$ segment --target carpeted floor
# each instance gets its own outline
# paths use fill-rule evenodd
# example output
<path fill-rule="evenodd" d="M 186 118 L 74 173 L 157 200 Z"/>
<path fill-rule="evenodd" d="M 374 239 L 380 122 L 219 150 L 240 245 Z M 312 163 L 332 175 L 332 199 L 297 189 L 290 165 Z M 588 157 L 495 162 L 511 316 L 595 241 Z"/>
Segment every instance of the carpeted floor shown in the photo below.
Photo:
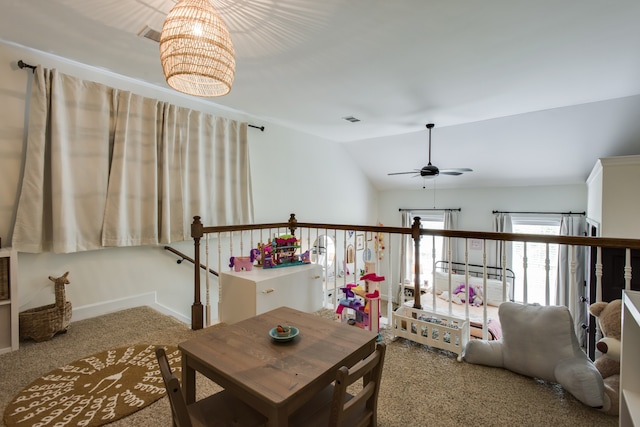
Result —
<path fill-rule="evenodd" d="M 380 427 L 443 426 L 536 426 L 544 425 L 565 426 L 618 426 L 618 418 L 605 415 L 582 404 L 558 386 L 515 374 L 505 370 L 457 362 L 452 355 L 425 347 L 402 339 L 391 341 L 389 333 L 383 330 L 383 336 L 388 346 L 379 401 L 379 423 Z M 142 307 L 72 323 L 69 331 L 47 342 L 37 343 L 30 341 L 21 342 L 19 351 L 0 355 L 0 409 L 4 410 L 15 394 L 41 375 L 84 356 L 115 347 L 140 343 L 175 345 L 204 331 L 191 331 L 187 325 L 147 307 Z M 170 407 L 165 397 L 132 415 L 109 425 L 126 427 L 137 426 L 146 427 L 171 426 Z M 215 392 L 220 388 L 199 375 L 197 388 L 199 397 Z"/>

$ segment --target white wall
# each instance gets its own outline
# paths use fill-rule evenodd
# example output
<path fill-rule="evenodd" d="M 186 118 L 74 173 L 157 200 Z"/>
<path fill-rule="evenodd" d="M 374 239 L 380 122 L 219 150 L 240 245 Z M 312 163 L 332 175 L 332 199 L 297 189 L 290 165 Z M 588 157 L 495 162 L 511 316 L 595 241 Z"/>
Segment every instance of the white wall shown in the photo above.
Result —
<path fill-rule="evenodd" d="M 560 212 L 586 212 L 587 202 L 587 184 L 575 185 L 527 187 L 509 187 L 454 189 L 436 189 L 434 206 L 434 191 L 429 189 L 413 191 L 382 191 L 379 196 L 379 211 L 380 221 L 386 226 L 401 226 L 401 214 L 398 209 L 462 208 L 458 215 L 458 230 L 493 231 L 493 211 Z M 482 263 L 482 251 L 469 251 L 469 259 L 471 263 Z M 399 268 L 394 268 L 391 275 L 395 295 L 395 288 L 399 280 Z"/>
<path fill-rule="evenodd" d="M 554 211 L 566 211 L 581 212 L 586 211 L 587 203 L 587 188 L 585 183 L 578 185 L 525 187 L 508 187 L 453 189 L 436 189 L 434 203 L 434 191 L 429 189 L 413 191 L 389 191 L 381 192 L 379 196 L 379 214 L 381 222 L 389 226 L 401 226 L 401 215 L 398 209 L 405 208 L 417 209 L 444 208 L 462 208 L 458 215 L 458 230 L 492 231 L 493 221 L 492 211 L 533 211 L 537 212 Z"/>
<path fill-rule="evenodd" d="M 302 222 L 341 223 L 354 224 L 358 223 L 375 224 L 377 213 L 377 193 L 362 172 L 358 169 L 341 144 L 328 141 L 271 124 L 264 132 L 251 135 L 251 165 L 255 203 L 255 219 L 257 223 L 265 223 L 275 221 L 286 221 L 289 213 L 295 213 L 298 220 Z"/>
<path fill-rule="evenodd" d="M 638 190 L 640 186 L 640 156 L 620 156 L 600 159 L 602 166 L 602 215 L 600 232 L 602 237 L 627 238 L 640 238 L 640 221 L 638 221 L 638 213 L 640 209 L 640 197 L 638 197 Z"/>
<path fill-rule="evenodd" d="M 340 145 L 279 126 L 255 120 L 197 99 L 135 81 L 38 52 L 0 43 L 0 235 L 3 247 L 10 246 L 23 161 L 26 116 L 25 104 L 31 70 L 20 70 L 15 63 L 21 59 L 30 64 L 56 68 L 64 73 L 173 103 L 266 127 L 264 133 L 252 128 L 248 130 L 256 223 L 285 222 L 293 212 L 301 222 L 333 222 L 375 224 L 377 202 L 376 193 L 362 172 L 354 167 L 349 156 Z M 145 303 L 156 301 L 156 307 L 189 323 L 193 296 L 193 266 L 187 263 L 176 264 L 177 256 L 158 246 L 151 247 L 115 248 L 72 254 L 19 254 L 18 298 L 21 310 L 52 303 L 54 299 L 53 285 L 47 278 L 69 272 L 70 283 L 67 287 L 67 298 L 74 305 L 74 320 Z M 171 244 L 193 258 L 193 242 Z M 214 301 L 212 318 L 217 318 L 217 308 Z M 217 296 L 217 288 L 212 288 L 212 295 Z"/>

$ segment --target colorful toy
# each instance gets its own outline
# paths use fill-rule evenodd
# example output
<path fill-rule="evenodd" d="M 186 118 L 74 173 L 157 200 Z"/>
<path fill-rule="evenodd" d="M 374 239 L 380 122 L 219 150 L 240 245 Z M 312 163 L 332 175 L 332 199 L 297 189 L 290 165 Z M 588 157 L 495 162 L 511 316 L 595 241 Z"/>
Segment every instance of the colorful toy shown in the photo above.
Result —
<path fill-rule="evenodd" d="M 474 297 L 471 300 L 472 305 L 478 307 L 482 305 L 484 300 L 483 297 L 483 290 L 481 286 L 474 287 L 473 284 L 470 288 L 475 289 L 474 293 Z"/>
<path fill-rule="evenodd" d="M 343 322 L 353 321 L 352 323 L 358 326 L 363 327 L 368 326 L 367 317 L 366 319 L 364 309 L 365 303 L 361 295 L 362 288 L 352 283 L 346 285 L 346 287 L 340 289 L 344 294 L 344 298 L 340 298 L 338 307 L 336 308 L 336 312 L 340 317 Z M 354 316 L 352 318 L 348 317 L 350 313 Z"/>
<path fill-rule="evenodd" d="M 380 327 L 379 323 L 380 313 L 379 306 L 380 294 L 377 285 L 374 287 L 370 282 L 376 284 L 379 282 L 385 280 L 384 276 L 378 276 L 374 273 L 367 273 L 360 278 L 365 281 L 365 288 L 352 283 L 341 289 L 344 294 L 344 298 L 340 299 L 336 312 L 340 317 L 343 322 L 347 322 L 356 326 L 373 331 L 379 332 Z M 381 334 L 378 338 L 381 339 Z"/>
<path fill-rule="evenodd" d="M 379 261 L 383 260 L 385 247 L 384 238 L 384 234 L 382 233 L 377 233 L 375 236 L 375 250 L 378 256 Z M 383 224 L 379 222 L 378 226 L 383 226 Z"/>
<path fill-rule="evenodd" d="M 259 247 L 251 249 L 250 253 L 250 257 L 254 259 L 252 260 L 258 264 L 256 265 L 262 265 L 262 253 Z M 262 245 L 259 242 L 258 246 Z"/>
<path fill-rule="evenodd" d="M 468 295 L 470 304 L 476 306 L 481 306 L 483 303 L 483 292 L 481 286 L 470 285 Z M 460 283 L 452 293 L 451 302 L 458 304 L 464 304 L 466 301 L 466 289 L 467 287 L 464 283 Z M 449 295 L 448 291 L 445 291 L 440 294 L 440 298 L 449 301 Z"/>
<path fill-rule="evenodd" d="M 263 268 L 270 268 L 274 267 L 274 265 L 272 255 L 273 249 L 271 245 L 267 244 L 268 245 L 263 245 L 262 250 L 262 260 Z"/>
<path fill-rule="evenodd" d="M 269 243 L 262 246 L 262 262 L 263 268 L 272 268 L 293 266 L 310 263 L 310 257 L 309 250 L 300 255 L 296 253 L 300 247 L 298 239 L 294 235 L 288 234 L 283 234 L 272 239 Z"/>
<path fill-rule="evenodd" d="M 256 255 L 259 255 L 259 251 L 256 249 L 252 249 L 250 252 L 250 256 L 245 256 L 233 257 L 235 256 L 230 257 L 230 262 L 229 267 L 234 268 L 234 271 L 238 272 L 241 271 L 252 271 L 253 264 L 256 259 Z"/>
<path fill-rule="evenodd" d="M 310 255 L 310 251 L 308 250 L 307 250 L 300 255 L 300 260 L 304 263 L 311 263 Z"/>

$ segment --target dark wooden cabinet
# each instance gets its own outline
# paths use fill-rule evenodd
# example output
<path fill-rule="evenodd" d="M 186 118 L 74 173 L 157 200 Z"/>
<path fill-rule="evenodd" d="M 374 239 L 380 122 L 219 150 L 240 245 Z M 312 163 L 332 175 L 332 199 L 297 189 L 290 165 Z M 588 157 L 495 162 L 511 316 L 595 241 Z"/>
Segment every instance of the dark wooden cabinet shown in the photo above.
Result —
<path fill-rule="evenodd" d="M 622 292 L 625 288 L 624 270 L 626 262 L 626 249 L 614 249 L 610 248 L 602 250 L 602 300 L 608 302 L 613 300 L 622 298 Z M 631 290 L 640 290 L 640 251 L 631 250 L 631 265 L 633 273 L 631 279 Z M 595 275 L 595 271 L 591 274 Z"/>
<path fill-rule="evenodd" d="M 626 249 L 608 248 L 602 248 L 602 301 L 609 302 L 616 299 L 621 299 L 625 284 L 624 270 L 626 263 Z M 636 250 L 631 250 L 631 266 L 632 270 L 631 281 L 631 289 L 640 291 L 640 251 Z M 589 302 L 596 302 L 596 273 L 595 269 L 596 261 L 596 249 L 592 247 L 590 257 L 589 292 Z M 589 356 L 594 360 L 595 354 L 596 332 L 596 320 L 594 316 L 589 315 L 587 346 Z"/>

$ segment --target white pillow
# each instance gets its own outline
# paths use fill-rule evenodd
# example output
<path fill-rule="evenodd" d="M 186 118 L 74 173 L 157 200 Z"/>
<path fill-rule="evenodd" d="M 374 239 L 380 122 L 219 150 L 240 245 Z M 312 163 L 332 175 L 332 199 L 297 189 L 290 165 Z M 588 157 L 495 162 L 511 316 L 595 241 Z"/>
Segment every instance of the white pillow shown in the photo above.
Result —
<path fill-rule="evenodd" d="M 489 305 L 498 306 L 503 302 L 502 281 L 495 279 L 487 279 L 487 290 L 483 300 Z M 449 291 L 449 273 L 436 272 L 436 276 L 435 289 L 437 293 Z M 461 284 L 466 284 L 466 276 L 462 274 L 451 274 L 451 293 Z M 473 286 L 477 285 L 482 286 L 484 278 L 471 276 L 469 278 L 469 284 Z M 509 296 L 510 281 L 507 281 L 507 300 Z"/>

